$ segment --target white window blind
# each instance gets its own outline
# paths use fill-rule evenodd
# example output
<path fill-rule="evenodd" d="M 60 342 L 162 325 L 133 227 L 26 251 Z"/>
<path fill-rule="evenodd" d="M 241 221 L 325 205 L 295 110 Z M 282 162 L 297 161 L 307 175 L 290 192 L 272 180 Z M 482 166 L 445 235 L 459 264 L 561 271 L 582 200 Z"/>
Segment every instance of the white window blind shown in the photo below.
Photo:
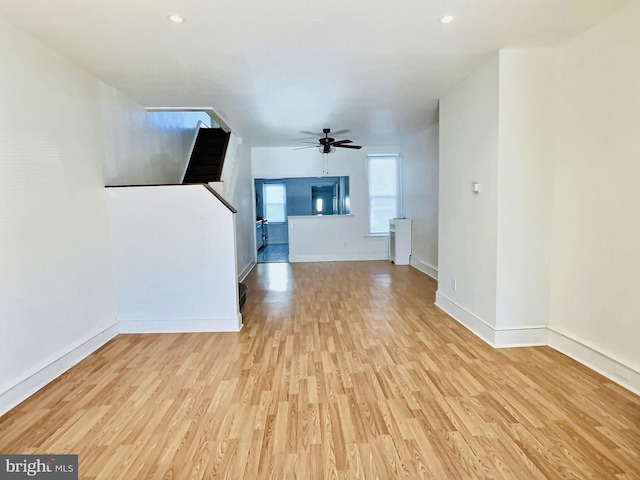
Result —
<path fill-rule="evenodd" d="M 369 233 L 373 235 L 380 234 L 387 234 L 389 230 L 389 220 L 399 216 L 400 212 L 400 172 L 399 157 L 395 155 L 372 155 L 368 157 L 368 186 L 369 208 Z"/>
<path fill-rule="evenodd" d="M 263 185 L 263 193 L 265 209 L 265 216 L 268 221 L 275 223 L 282 223 L 286 221 L 286 191 L 285 184 L 281 183 L 268 183 Z"/>

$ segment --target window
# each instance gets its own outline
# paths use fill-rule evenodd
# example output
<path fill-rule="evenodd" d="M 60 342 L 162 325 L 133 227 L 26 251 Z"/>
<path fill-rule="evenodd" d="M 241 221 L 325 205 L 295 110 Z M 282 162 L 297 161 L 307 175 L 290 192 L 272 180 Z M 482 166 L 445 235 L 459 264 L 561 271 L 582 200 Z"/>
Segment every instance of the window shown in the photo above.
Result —
<path fill-rule="evenodd" d="M 263 187 L 264 207 L 265 217 L 269 222 L 278 223 L 284 223 L 286 220 L 286 191 L 284 183 L 266 183 Z"/>
<path fill-rule="evenodd" d="M 369 233 L 373 235 L 387 234 L 389 231 L 389 220 L 399 216 L 400 212 L 400 161 L 398 156 L 394 155 L 370 155 L 368 158 L 368 185 L 369 207 Z"/>

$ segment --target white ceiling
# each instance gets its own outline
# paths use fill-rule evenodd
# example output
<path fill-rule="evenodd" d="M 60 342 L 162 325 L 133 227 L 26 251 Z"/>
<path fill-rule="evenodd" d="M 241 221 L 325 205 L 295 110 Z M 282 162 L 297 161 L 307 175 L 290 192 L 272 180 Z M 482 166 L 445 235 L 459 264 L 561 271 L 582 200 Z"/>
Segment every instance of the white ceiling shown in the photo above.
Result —
<path fill-rule="evenodd" d="M 326 0 L 322 3 L 303 0 L 0 0 L 0 15 L 147 107 L 213 107 L 229 125 L 254 146 L 291 146 L 304 136 L 302 130 L 318 132 L 326 126 L 336 130 L 348 129 L 353 142 L 369 145 L 399 144 L 403 135 L 423 130 L 437 118 L 437 99 L 474 69 L 489 54 L 501 48 L 557 45 L 585 30 L 628 0 Z M 165 18 L 174 11 L 187 18 L 183 24 L 173 24 Z M 455 21 L 444 26 L 438 20 L 443 13 L 454 13 Z"/>

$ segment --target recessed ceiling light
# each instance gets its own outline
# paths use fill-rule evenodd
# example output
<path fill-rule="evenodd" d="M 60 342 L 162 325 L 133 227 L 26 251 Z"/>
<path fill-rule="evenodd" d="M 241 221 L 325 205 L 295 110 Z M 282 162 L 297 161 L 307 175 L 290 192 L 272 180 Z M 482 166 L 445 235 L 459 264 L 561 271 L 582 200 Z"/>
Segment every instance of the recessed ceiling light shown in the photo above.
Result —
<path fill-rule="evenodd" d="M 454 16 L 451 14 L 446 14 L 442 16 L 441 16 L 439 20 L 441 24 L 446 24 L 450 23 L 454 20 Z"/>
<path fill-rule="evenodd" d="M 185 21 L 183 17 L 178 14 L 174 13 L 173 14 L 169 14 L 167 17 L 171 22 L 176 23 L 182 23 Z"/>

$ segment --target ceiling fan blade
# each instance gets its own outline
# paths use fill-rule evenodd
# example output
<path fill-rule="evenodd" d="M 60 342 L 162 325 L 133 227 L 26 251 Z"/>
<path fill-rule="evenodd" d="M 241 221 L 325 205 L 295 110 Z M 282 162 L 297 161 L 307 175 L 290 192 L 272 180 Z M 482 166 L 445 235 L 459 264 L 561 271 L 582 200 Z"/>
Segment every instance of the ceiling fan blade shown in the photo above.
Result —
<path fill-rule="evenodd" d="M 348 129 L 342 129 L 344 130 L 334 131 L 330 132 L 332 136 L 333 135 L 342 135 L 350 132 L 350 130 Z"/>
<path fill-rule="evenodd" d="M 355 145 L 349 145 L 339 144 L 337 145 L 335 144 L 331 145 L 340 148 L 359 149 L 363 148 L 361 147 L 363 146 Z"/>
<path fill-rule="evenodd" d="M 348 143 L 352 143 L 352 140 L 346 139 L 342 140 L 338 140 L 333 142 L 330 142 L 330 145 L 337 146 Z"/>
<path fill-rule="evenodd" d="M 300 133 L 308 135 L 311 135 L 315 137 L 322 136 L 324 136 L 324 133 L 320 133 L 305 131 L 300 131 Z"/>
<path fill-rule="evenodd" d="M 315 144 L 313 145 L 312 145 L 301 147 L 293 148 L 293 150 L 298 150 L 312 148 L 317 148 L 319 145 L 321 148 L 321 145 Z"/>

